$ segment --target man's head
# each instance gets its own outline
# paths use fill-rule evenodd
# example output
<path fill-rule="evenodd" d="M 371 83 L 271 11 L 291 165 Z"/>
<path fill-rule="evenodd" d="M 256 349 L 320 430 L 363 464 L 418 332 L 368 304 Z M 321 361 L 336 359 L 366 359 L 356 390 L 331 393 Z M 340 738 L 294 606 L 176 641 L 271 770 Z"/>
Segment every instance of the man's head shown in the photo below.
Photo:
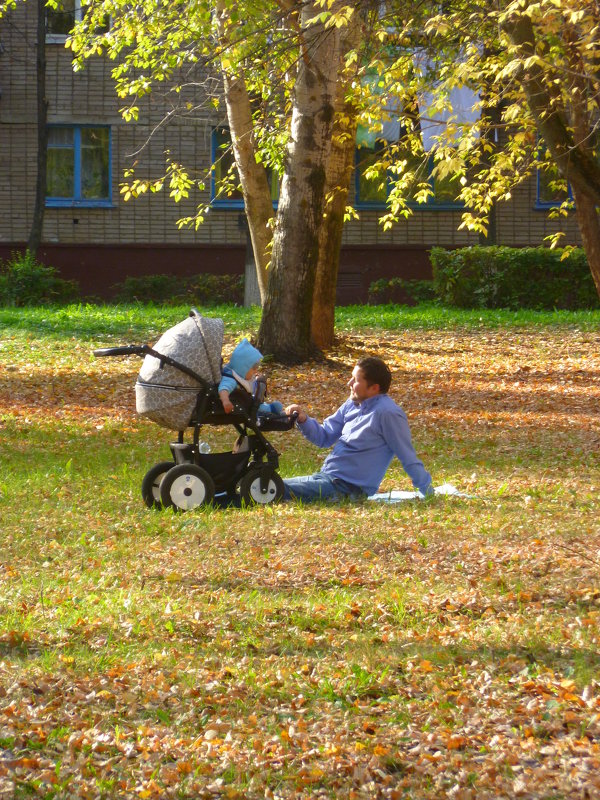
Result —
<path fill-rule="evenodd" d="M 378 394 L 384 394 L 388 392 L 391 382 L 391 372 L 383 360 L 376 357 L 365 357 L 358 361 L 353 371 L 352 376 L 349 382 L 351 399 L 359 403 Z"/>

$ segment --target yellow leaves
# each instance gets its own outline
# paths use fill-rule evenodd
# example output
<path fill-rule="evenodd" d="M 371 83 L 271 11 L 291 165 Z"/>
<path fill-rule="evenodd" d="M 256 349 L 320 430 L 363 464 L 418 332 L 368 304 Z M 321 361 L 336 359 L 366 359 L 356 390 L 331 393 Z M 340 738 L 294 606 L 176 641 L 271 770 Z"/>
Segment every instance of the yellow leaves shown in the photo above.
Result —
<path fill-rule="evenodd" d="M 137 794 L 141 800 L 145 800 L 149 798 L 160 796 L 162 795 L 162 789 L 160 785 L 152 778 L 144 787 L 137 790 Z"/>
<path fill-rule="evenodd" d="M 155 193 L 162 190 L 164 183 L 163 177 L 154 181 L 138 179 L 133 180 L 130 184 L 120 184 L 120 192 L 123 196 L 124 200 L 127 201 L 132 198 L 136 198 L 148 192 Z"/>
<path fill-rule="evenodd" d="M 325 775 L 325 771 L 318 767 L 303 767 L 298 771 L 295 783 L 296 782 L 299 786 L 310 785 L 319 782 Z"/>

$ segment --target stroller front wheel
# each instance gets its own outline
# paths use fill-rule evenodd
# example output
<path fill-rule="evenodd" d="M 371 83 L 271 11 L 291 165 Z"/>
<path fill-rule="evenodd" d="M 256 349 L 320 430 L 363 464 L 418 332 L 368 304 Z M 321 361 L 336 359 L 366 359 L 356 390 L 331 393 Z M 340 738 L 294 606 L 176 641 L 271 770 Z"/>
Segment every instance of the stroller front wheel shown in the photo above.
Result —
<path fill-rule="evenodd" d="M 239 483 L 239 488 L 241 501 L 246 504 L 267 504 L 279 502 L 284 497 L 284 484 L 282 479 L 277 473 L 273 472 L 269 478 L 264 493 L 261 489 L 261 480 L 260 475 L 253 471 L 243 477 Z"/>
<path fill-rule="evenodd" d="M 150 468 L 142 480 L 141 491 L 144 502 L 150 508 L 161 509 L 162 505 L 160 494 L 160 486 L 165 475 L 175 465 L 175 461 L 163 461 Z"/>
<path fill-rule="evenodd" d="M 201 505 L 210 503 L 215 493 L 215 487 L 213 479 L 207 471 L 200 467 L 192 464 L 181 464 L 171 468 L 167 473 L 160 484 L 160 495 L 163 506 L 173 508 L 177 511 L 185 511 L 194 509 Z"/>

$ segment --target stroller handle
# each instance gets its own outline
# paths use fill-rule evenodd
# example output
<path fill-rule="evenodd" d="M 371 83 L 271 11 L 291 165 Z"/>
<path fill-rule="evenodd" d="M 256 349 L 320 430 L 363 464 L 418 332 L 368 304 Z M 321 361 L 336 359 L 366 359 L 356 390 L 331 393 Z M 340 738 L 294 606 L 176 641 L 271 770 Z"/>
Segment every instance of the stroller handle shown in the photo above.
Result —
<path fill-rule="evenodd" d="M 160 361 L 162 365 L 167 364 L 184 373 L 194 379 L 205 391 L 209 389 L 209 384 L 203 377 L 187 366 L 166 355 L 160 353 L 145 343 L 144 345 L 129 345 L 97 349 L 92 352 L 96 357 L 129 355 L 152 356 Z"/>
<path fill-rule="evenodd" d="M 142 355 L 146 353 L 148 349 L 147 346 L 141 345 L 128 345 L 126 346 L 121 346 L 97 349 L 93 351 L 94 356 L 99 357 L 109 356 L 136 355 Z"/>

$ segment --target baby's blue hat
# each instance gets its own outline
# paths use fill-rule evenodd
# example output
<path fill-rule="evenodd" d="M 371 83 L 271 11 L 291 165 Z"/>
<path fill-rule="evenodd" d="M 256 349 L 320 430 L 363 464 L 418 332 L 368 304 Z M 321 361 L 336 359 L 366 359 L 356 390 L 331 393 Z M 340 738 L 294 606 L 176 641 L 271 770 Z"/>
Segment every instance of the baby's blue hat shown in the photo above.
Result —
<path fill-rule="evenodd" d="M 243 379 L 251 368 L 263 359 L 263 357 L 259 350 L 252 346 L 247 339 L 243 339 L 235 348 L 231 356 L 229 363 L 230 367 Z"/>

